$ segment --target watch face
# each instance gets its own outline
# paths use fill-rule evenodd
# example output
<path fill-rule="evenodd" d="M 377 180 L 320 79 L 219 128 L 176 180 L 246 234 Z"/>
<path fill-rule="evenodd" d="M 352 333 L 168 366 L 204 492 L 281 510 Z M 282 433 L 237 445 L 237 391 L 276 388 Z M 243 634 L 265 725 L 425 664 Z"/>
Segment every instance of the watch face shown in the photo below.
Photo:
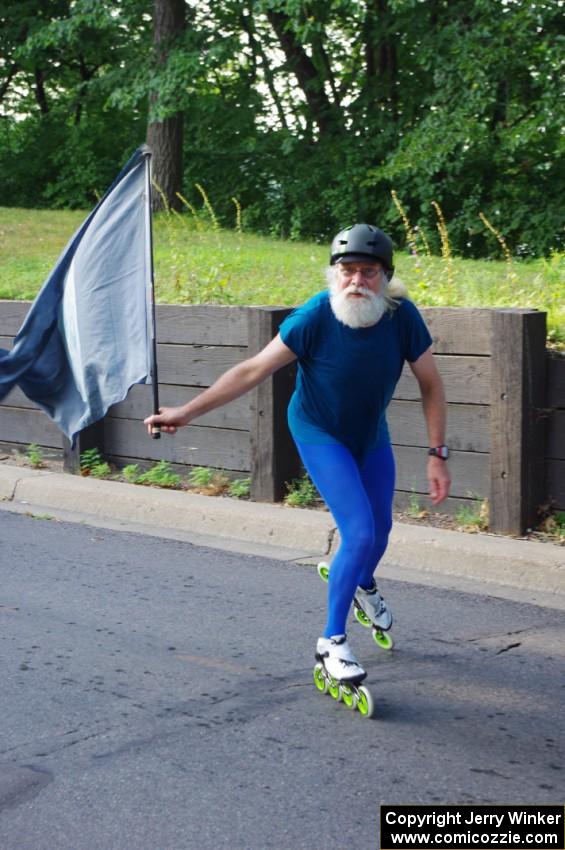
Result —
<path fill-rule="evenodd" d="M 440 446 L 429 450 L 429 455 L 436 456 L 440 458 L 445 460 L 449 458 L 449 447 L 445 446 Z"/>

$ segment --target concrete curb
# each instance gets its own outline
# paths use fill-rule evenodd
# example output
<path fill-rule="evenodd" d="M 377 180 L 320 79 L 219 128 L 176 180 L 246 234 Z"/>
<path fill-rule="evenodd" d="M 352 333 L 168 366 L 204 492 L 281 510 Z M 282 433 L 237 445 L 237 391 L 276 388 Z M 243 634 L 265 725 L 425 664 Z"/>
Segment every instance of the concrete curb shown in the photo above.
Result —
<path fill-rule="evenodd" d="M 116 519 L 139 525 L 159 526 L 165 530 L 189 531 L 195 534 L 251 542 L 322 555 L 328 552 L 333 531 L 333 525 L 330 513 L 287 508 L 280 505 L 247 502 L 226 498 L 218 498 L 179 491 L 147 487 L 51 472 L 0 465 L 0 497 L 18 503 L 39 506 L 55 511 L 80 512 L 93 517 Z"/>
<path fill-rule="evenodd" d="M 565 549 L 554 544 L 500 537 L 486 534 L 473 534 L 406 524 L 395 524 L 385 562 L 393 560 L 407 568 L 417 570 L 423 573 L 437 573 L 447 576 L 472 579 L 476 583 L 510 586 L 533 592 L 543 591 L 550 594 L 561 594 L 565 597 Z"/>
<path fill-rule="evenodd" d="M 0 500 L 11 503 L 20 510 L 27 505 L 32 513 L 34 506 L 71 519 L 80 514 L 82 519 L 111 521 L 162 530 L 163 534 L 185 533 L 216 541 L 219 548 L 230 548 L 229 542 L 262 547 L 287 551 L 289 559 L 315 561 L 323 557 L 330 558 L 339 543 L 331 515 L 326 512 L 205 496 L 185 492 L 145 487 L 0 464 Z M 551 544 L 485 535 L 475 535 L 430 527 L 396 523 L 393 529 L 388 550 L 380 571 L 385 576 L 398 578 L 398 566 L 423 579 L 435 575 L 475 583 L 511 587 L 524 591 L 541 592 L 565 599 L 565 548 Z"/>

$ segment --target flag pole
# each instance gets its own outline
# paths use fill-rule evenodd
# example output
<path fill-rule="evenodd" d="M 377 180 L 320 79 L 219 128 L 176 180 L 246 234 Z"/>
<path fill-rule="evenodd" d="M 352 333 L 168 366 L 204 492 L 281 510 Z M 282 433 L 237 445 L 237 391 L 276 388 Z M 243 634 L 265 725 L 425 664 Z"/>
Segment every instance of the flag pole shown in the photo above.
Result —
<path fill-rule="evenodd" d="M 152 215 L 151 164 L 152 152 L 148 145 L 143 145 L 142 149 L 145 160 L 145 178 L 146 226 L 145 230 L 146 246 L 146 254 L 147 286 L 150 296 L 150 327 L 151 343 L 150 354 L 151 362 L 150 367 L 153 392 L 153 414 L 159 414 L 159 395 L 157 361 L 156 326 L 155 292 L 154 281 L 153 246 L 152 221 Z M 151 425 L 151 435 L 153 439 L 159 439 L 161 431 L 159 425 Z"/>

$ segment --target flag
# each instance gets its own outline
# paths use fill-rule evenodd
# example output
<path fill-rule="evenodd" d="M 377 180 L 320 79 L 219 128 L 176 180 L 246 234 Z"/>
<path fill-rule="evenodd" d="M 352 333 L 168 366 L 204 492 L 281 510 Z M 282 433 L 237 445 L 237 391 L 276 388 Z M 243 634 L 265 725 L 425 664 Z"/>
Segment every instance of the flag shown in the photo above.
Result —
<path fill-rule="evenodd" d="M 0 349 L 0 400 L 17 384 L 28 398 L 46 412 L 73 443 L 79 431 L 102 418 L 110 406 L 123 400 L 134 383 L 151 383 L 152 327 L 151 220 L 148 173 L 150 149 L 143 145 L 133 155 L 99 203 L 70 240 L 32 305 L 10 351 Z"/>

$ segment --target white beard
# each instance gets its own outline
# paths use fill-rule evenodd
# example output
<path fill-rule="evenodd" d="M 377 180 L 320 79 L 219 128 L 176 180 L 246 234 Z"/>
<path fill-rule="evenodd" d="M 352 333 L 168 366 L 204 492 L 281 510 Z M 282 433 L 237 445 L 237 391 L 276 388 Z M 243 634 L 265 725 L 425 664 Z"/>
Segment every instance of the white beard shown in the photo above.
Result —
<path fill-rule="evenodd" d="M 366 288 L 361 288 L 351 285 L 340 291 L 335 281 L 331 281 L 329 285 L 330 295 L 330 302 L 333 312 L 337 319 L 347 326 L 353 328 L 369 327 L 377 324 L 387 309 L 387 303 L 385 297 L 381 294 L 377 294 Z M 366 297 L 360 298 L 347 297 L 352 292 L 361 292 Z"/>

